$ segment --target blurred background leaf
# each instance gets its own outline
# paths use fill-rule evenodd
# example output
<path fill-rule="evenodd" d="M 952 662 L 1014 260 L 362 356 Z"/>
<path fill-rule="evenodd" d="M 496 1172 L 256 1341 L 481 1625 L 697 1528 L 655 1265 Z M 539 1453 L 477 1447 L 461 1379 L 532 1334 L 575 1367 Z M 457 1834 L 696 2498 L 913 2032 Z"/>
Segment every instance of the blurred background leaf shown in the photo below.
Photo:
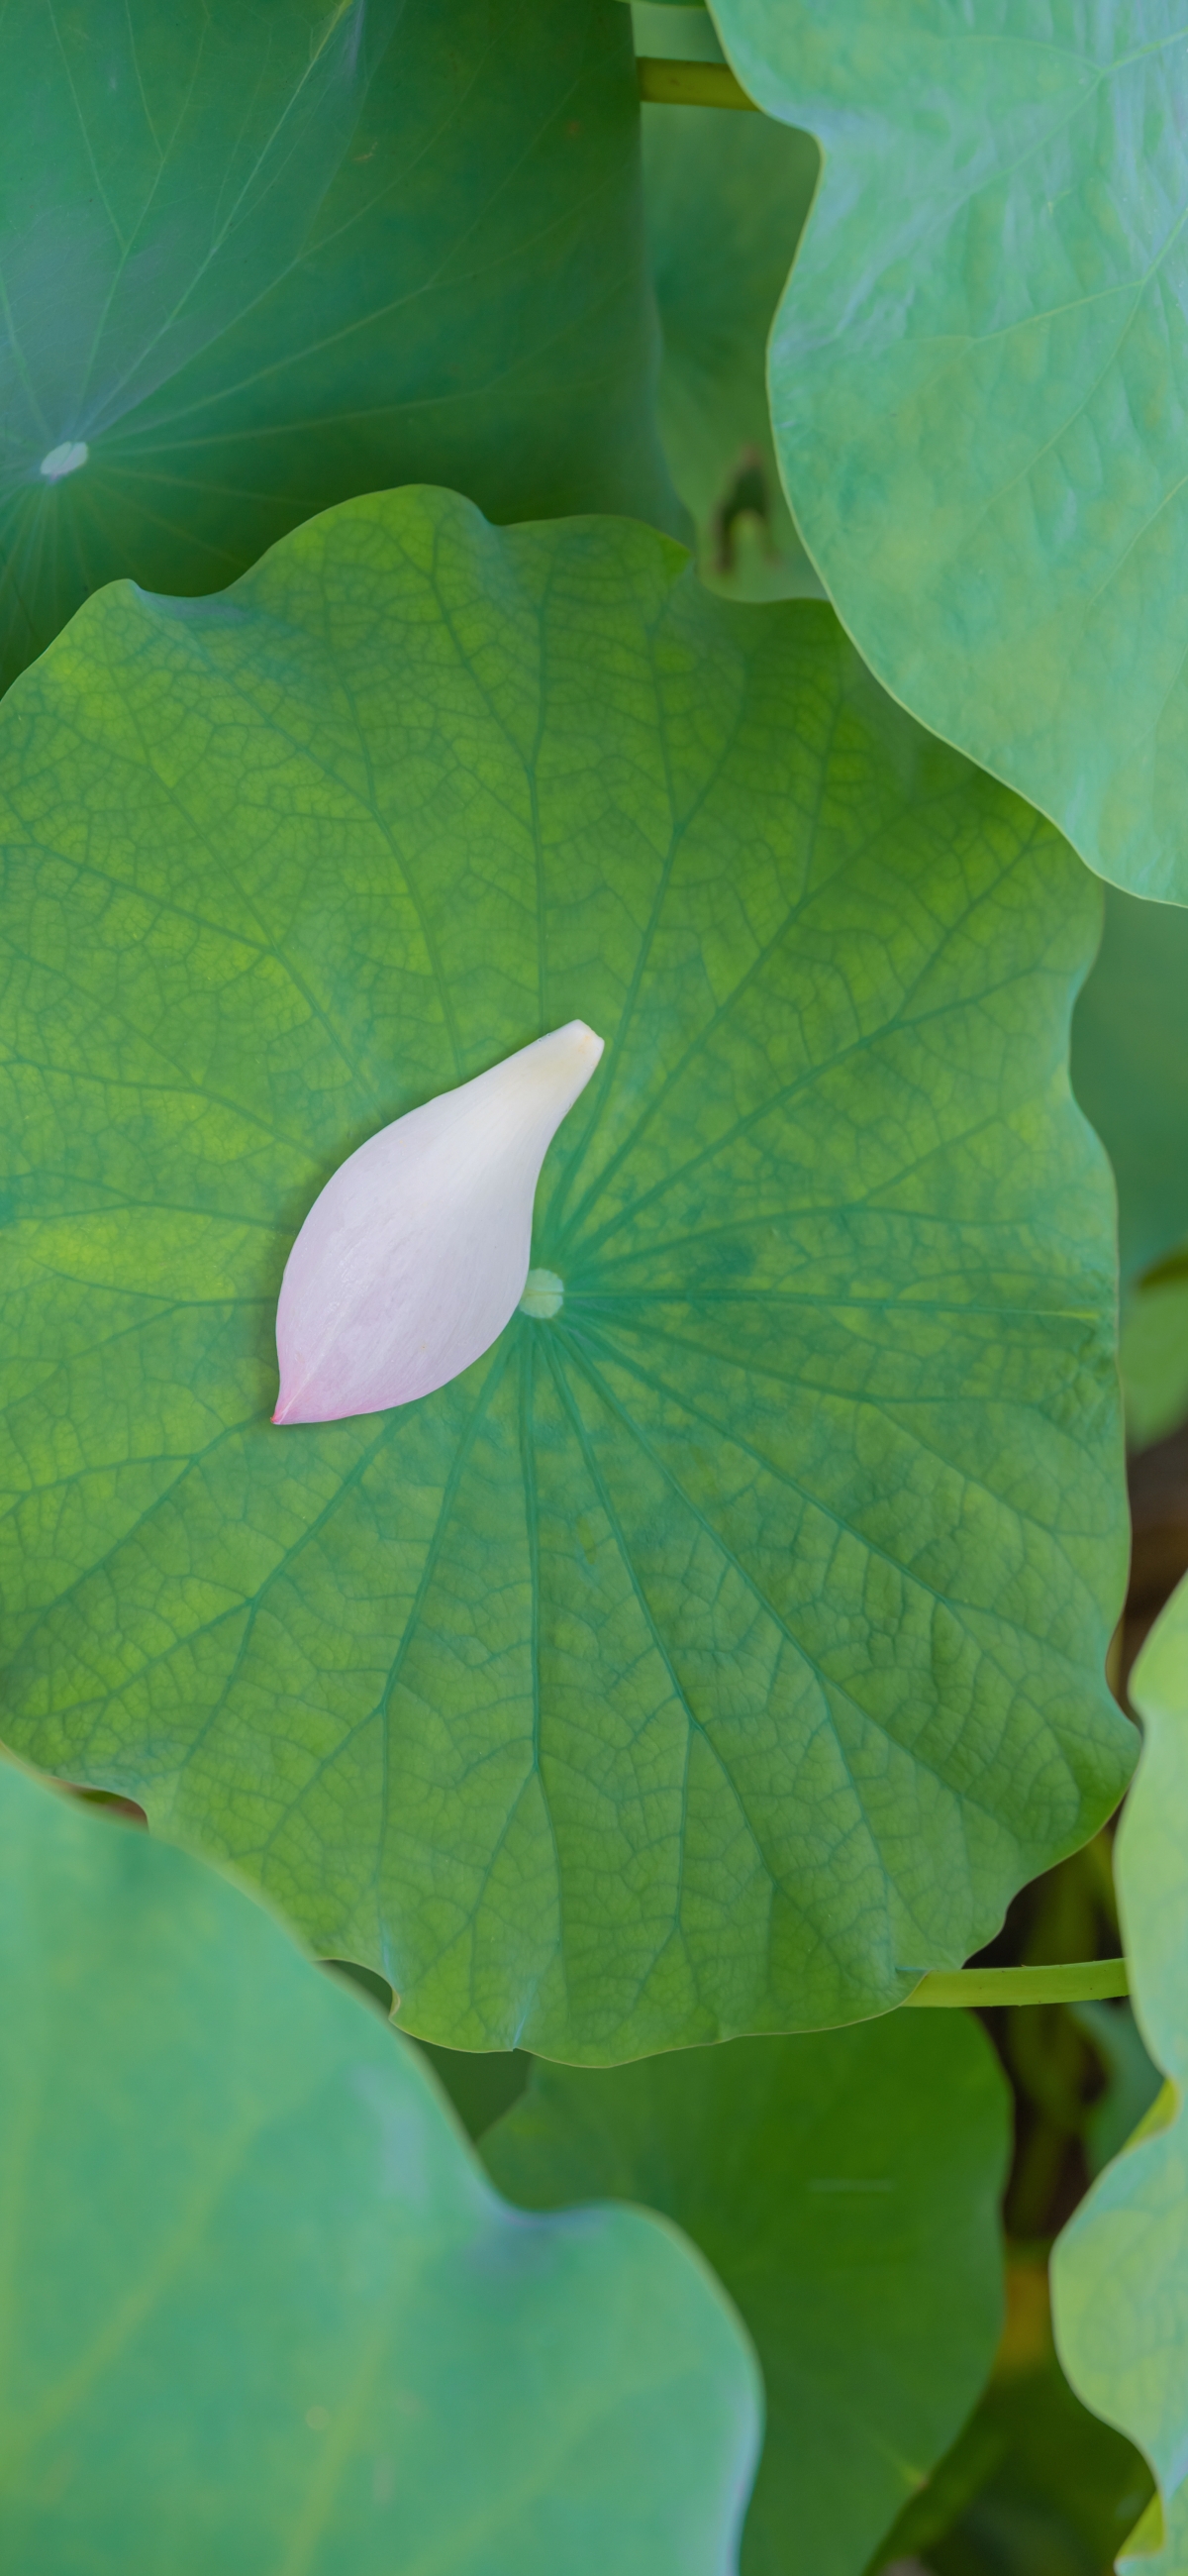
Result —
<path fill-rule="evenodd" d="M 1188 909 L 1145 901 L 1107 887 L 1101 948 L 1073 1012 L 1072 1071 L 1075 1094 L 1107 1147 L 1118 1185 L 1121 1273 L 1128 1287 L 1188 1236 Z"/>
<path fill-rule="evenodd" d="M 820 158 L 813 138 L 757 114 L 650 105 L 642 110 L 647 224 L 665 348 L 660 383 L 660 427 L 673 480 L 694 521 L 701 575 L 725 595 L 751 599 L 823 595 L 783 497 L 771 428 L 766 381 L 767 338 L 817 182 Z M 709 11 L 638 1 L 633 11 L 637 53 L 705 60 L 723 59 Z"/>
<path fill-rule="evenodd" d="M 459 2576 L 605 2576 L 609 2567 L 642 2576 L 728 2576 L 759 2430 L 757 2372 L 738 2322 L 692 2249 L 639 2213 L 611 2210 L 526 2223 L 493 2196 L 417 2052 L 302 1958 L 276 1922 L 217 1871 L 0 1763 L 0 2238 L 6 2250 L 0 2545 L 6 2567 L 63 2576 L 257 2576 L 264 2566 L 320 2576 L 446 2565 Z"/>
<path fill-rule="evenodd" d="M 599 2074 L 536 2063 L 522 2099 L 481 2140 L 482 2155 L 499 2188 L 522 2206 L 547 2210 L 609 2196 L 663 2211 L 697 2242 L 747 2321 L 764 2371 L 768 2412 L 762 2463 L 743 2538 L 742 2576 L 785 2576 L 802 2565 L 818 2576 L 860 2576 L 875 2540 L 951 2439 L 987 2374 L 1001 2325 L 999 2199 L 1007 2153 L 1006 2090 L 984 2033 L 964 2014 L 899 2014 L 851 2030 L 685 2051 Z"/>
<path fill-rule="evenodd" d="M 1107 887 L 1102 947 L 1074 1010 L 1071 1059 L 1074 1090 L 1109 1151 L 1118 1190 L 1122 1294 L 1121 1357 L 1128 1443 L 1134 1452 L 1165 1442 L 1188 1418 L 1188 913 L 1179 907 L 1146 902 Z M 1132 1597 L 1149 1622 L 1188 1564 L 1188 1459 L 1172 1449 L 1139 1465 L 1133 1484 L 1135 1539 Z"/>
<path fill-rule="evenodd" d="M 611 0 L 350 0 L 326 15 L 321 0 L 212 0 L 204 9 L 162 9 L 152 0 L 86 0 L 57 15 L 38 0 L 12 0 L 0 30 L 0 547 L 0 677 L 5 683 L 55 635 L 88 591 L 124 574 L 151 590 L 186 594 L 220 589 L 289 528 L 350 494 L 418 479 L 458 486 L 496 520 L 604 509 L 684 525 L 662 463 L 653 413 L 658 339 L 646 265 L 635 67 L 629 10 Z"/>
<path fill-rule="evenodd" d="M 5 1133 L 12 1147 L 1 1374 L 6 1732 L 55 1774 L 138 1797 L 154 1825 L 256 1873 L 315 1947 L 390 1976 L 408 2028 L 448 2045 L 524 2045 L 587 2063 L 740 2032 L 860 2019 L 985 1940 L 1011 1891 L 1103 1819 L 1127 1779 L 1134 1746 L 1101 1672 L 1125 1568 L 1110 1189 L 1066 1082 L 1067 1013 L 1096 938 L 1100 891 L 1048 825 L 905 717 L 872 683 L 824 602 L 742 607 L 710 596 L 667 540 L 608 518 L 496 531 L 456 495 L 378 494 L 321 515 L 216 602 L 152 601 L 125 584 L 92 601 L 0 708 L 0 819 L 5 845 Z M 606 1062 L 553 1145 L 538 1191 L 533 1258 L 566 1283 L 548 1324 L 518 1314 L 483 1360 L 418 1406 L 299 1430 L 275 1429 L 275 1298 L 293 1233 L 331 1168 L 386 1121 L 574 1014 L 608 1038 Z"/>
<path fill-rule="evenodd" d="M 1044 2265 L 1017 2261 L 1008 2264 L 1008 2324 L 992 2381 L 959 2438 L 918 2499 L 908 2506 L 869 2572 L 918 2576 L 1106 2576 L 1151 2493 L 1151 2475 L 1137 2450 L 1078 2403 L 1052 2349 Z"/>

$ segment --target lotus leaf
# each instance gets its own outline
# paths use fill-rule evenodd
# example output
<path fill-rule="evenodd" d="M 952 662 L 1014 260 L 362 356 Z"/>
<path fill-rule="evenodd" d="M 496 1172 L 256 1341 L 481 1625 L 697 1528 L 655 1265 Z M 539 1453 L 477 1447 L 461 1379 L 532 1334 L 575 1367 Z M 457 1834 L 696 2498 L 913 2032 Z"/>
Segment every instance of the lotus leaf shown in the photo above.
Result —
<path fill-rule="evenodd" d="M 35 1782 L 0 1764 L 0 1971 L 3 1981 L 0 2231 L 5 2250 L 5 2402 L 0 2454 L 0 2553 L 23 2576 L 262 2576 L 390 2576 L 394 2567 L 448 2576 L 729 2575 L 758 2434 L 758 2373 L 735 2316 L 690 2247 L 643 2214 L 603 2209 L 529 2222 L 494 2196 L 417 2053 L 359 2000 L 304 1961 L 276 1922 L 216 1871 Z"/>
<path fill-rule="evenodd" d="M 1125 1567 L 1109 1177 L 1067 1086 L 1068 1010 L 1097 935 L 1098 891 L 1048 826 L 886 701 L 821 602 L 728 607 L 703 591 L 678 547 L 638 526 L 598 520 L 497 532 L 455 496 L 411 493 L 349 502 L 295 533 L 228 594 L 195 604 L 113 587 L 88 605 L 0 710 L 6 1248 L 0 1470 L 6 1736 L 49 1770 L 140 1798 L 157 1830 L 236 1860 L 321 1950 L 388 1976 L 409 2029 L 438 2043 L 604 2061 L 717 2036 L 865 2018 L 989 1937 L 1013 1888 L 1084 1838 L 1121 1794 L 1134 1742 L 1101 1677 Z M 421 1403 L 336 1423 L 276 1429 L 275 1302 L 289 1245 L 327 1175 L 377 1127 L 574 1017 L 606 1039 L 606 1058 L 555 1138 L 538 1189 L 533 1260 L 562 1284 L 549 1318 L 519 1312 L 485 1358 Z"/>
<path fill-rule="evenodd" d="M 1188 792 L 1188 263 L 1188 62 L 1181 11 L 1168 0 L 850 0 L 715 0 L 716 23 L 741 84 L 770 115 L 814 132 L 824 151 L 824 177 L 771 340 L 769 379 L 776 444 L 797 526 L 841 616 L 877 675 L 920 719 L 1030 797 L 1105 877 L 1138 893 L 1188 902 L 1183 815 Z"/>
<path fill-rule="evenodd" d="M 790 2533 L 812 2576 L 860 2576 L 877 2542 L 953 2440 L 986 2381 L 1001 2326 L 1002 2264 L 998 2206 L 1007 2160 L 1007 2093 L 989 2042 L 971 2016 L 907 2013 L 845 2031 L 684 2051 L 601 2072 L 535 2064 L 525 2096 L 482 2139 L 482 2155 L 500 2190 L 532 2210 L 609 2197 L 659 2209 L 692 2236 L 734 2298 L 756 2343 L 767 2389 L 767 2433 L 741 2554 L 742 2576 L 787 2576 Z"/>
<path fill-rule="evenodd" d="M 346 495 L 427 475 L 467 491 L 495 518 L 596 508 L 675 518 L 652 413 L 658 337 L 646 274 L 636 84 L 629 12 L 616 0 L 342 0 L 271 0 L 161 9 L 150 0 L 79 0 L 67 11 L 11 0 L 0 40 L 0 686 L 42 649 L 88 592 L 122 574 L 171 593 L 220 589 L 285 530 Z"/>

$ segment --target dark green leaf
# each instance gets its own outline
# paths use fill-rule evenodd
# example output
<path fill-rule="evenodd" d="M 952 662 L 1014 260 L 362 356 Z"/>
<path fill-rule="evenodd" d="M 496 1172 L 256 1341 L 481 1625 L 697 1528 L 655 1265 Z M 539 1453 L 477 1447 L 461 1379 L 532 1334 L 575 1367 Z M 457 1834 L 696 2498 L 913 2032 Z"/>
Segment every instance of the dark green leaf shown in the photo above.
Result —
<path fill-rule="evenodd" d="M 1179 908 L 1141 901 L 1111 888 L 1107 892 L 1102 949 L 1075 1007 L 1071 1072 L 1077 1096 L 1108 1148 L 1118 1187 L 1123 1300 L 1121 1351 L 1128 1437 L 1136 1447 L 1165 1436 L 1188 1414 L 1188 1262 L 1181 1253 L 1188 1223 L 1188 914 Z"/>
<path fill-rule="evenodd" d="M 1107 891 L 1102 948 L 1077 1004 L 1073 1022 L 1072 1075 L 1076 1096 L 1107 1146 L 1118 1186 L 1122 1274 L 1128 1284 L 1188 1235 L 1188 918 L 1180 908 L 1140 901 L 1111 889 Z"/>
<path fill-rule="evenodd" d="M 424 2042 L 420 2044 L 469 2135 L 477 2140 L 517 2101 L 525 2088 L 534 2061 L 524 2052 L 472 2052 L 443 2048 Z"/>
<path fill-rule="evenodd" d="M 811 138 L 756 115 L 654 105 L 643 110 L 646 203 L 654 279 L 664 335 L 659 417 L 674 483 L 696 522 L 702 575 L 734 597 L 822 595 L 783 498 L 770 427 L 765 375 L 768 332 L 816 183 L 820 157 Z"/>
<path fill-rule="evenodd" d="M 345 495 L 420 478 L 460 486 L 497 518 L 617 508 L 664 521 L 674 510 L 651 418 L 656 332 L 646 283 L 635 76 L 629 12 L 616 0 L 402 0 L 275 0 L 162 9 L 147 0 L 81 0 L 67 12 L 14 0 L 0 30 L 0 547 L 0 676 L 6 681 L 57 631 L 87 592 L 123 573 L 154 589 L 200 593 L 224 584 L 290 527 Z"/>
<path fill-rule="evenodd" d="M 382 1970 L 427 2039 L 602 2060 L 751 2029 L 862 2018 L 989 1936 L 1013 1887 L 1082 1839 L 1119 1796 L 1134 1744 L 1100 1677 L 1126 1559 L 1113 1338 L 1112 1208 L 1101 1156 L 1067 1094 L 1067 1012 L 1096 933 L 1097 890 L 1046 826 L 884 700 L 821 603 L 738 610 L 709 598 L 666 540 L 613 521 L 497 532 L 450 495 L 350 503 L 287 539 L 233 594 L 193 607 L 113 589 L 90 606 L 0 711 L 9 1232 L 0 1451 L 7 1736 L 50 1769 L 140 1796 L 156 1828 L 231 1855 L 277 1898 L 317 1950 Z M 276 1431 L 273 1307 L 291 1237 L 326 1175 L 374 1128 L 574 1015 L 608 1039 L 606 1061 L 561 1130 L 541 1178 L 533 1259 L 565 1282 L 552 1322 L 517 1316 L 488 1356 L 435 1396 L 389 1415 Z"/>
<path fill-rule="evenodd" d="M 859 2576 L 878 2538 L 954 2436 L 988 2373 L 1002 2317 L 998 2200 L 1007 2161 L 1007 2094 L 989 2044 L 972 2018 L 907 2014 L 852 2030 L 679 2053 L 600 2073 L 536 2064 L 524 2099 L 482 2140 L 482 2155 L 502 2192 L 535 2211 L 607 2196 L 644 2204 L 673 2218 L 701 2248 L 742 2312 L 759 2352 L 767 2390 L 766 2444 L 743 2539 L 742 2576 L 782 2576 L 799 2564 L 819 2576 Z"/>

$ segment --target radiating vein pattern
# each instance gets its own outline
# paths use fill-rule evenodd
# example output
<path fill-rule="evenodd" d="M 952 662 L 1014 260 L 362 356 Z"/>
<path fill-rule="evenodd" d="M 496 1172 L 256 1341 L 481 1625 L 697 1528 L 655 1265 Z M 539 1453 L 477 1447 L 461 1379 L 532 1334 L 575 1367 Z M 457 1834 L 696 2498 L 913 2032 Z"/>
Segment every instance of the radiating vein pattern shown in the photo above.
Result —
<path fill-rule="evenodd" d="M 1112 1327 L 1112 1211 L 1101 1157 L 1066 1088 L 1067 1018 L 1097 930 L 1096 892 L 1051 829 L 884 700 L 821 603 L 728 609 L 702 592 L 666 541 L 625 522 L 495 531 L 450 495 L 356 501 L 297 533 L 223 599 L 196 607 L 112 591 L 86 609 L 0 716 L 7 1241 L 0 1542 L 8 1737 L 54 1771 L 135 1792 L 159 1829 L 235 1857 L 325 1952 L 382 1966 L 412 2028 L 443 2042 L 597 2058 L 873 2013 L 989 1936 L 1012 1889 L 1082 1837 L 1120 1793 L 1131 1741 L 1100 1680 L 1124 1544 Z M 433 1398 L 382 1416 L 276 1431 L 272 1303 L 295 1228 L 330 1170 L 376 1126 L 573 1016 L 607 1037 L 604 1063 L 554 1142 L 538 1195 L 532 1260 L 564 1283 L 554 1314 L 518 1314 L 488 1356 Z"/>
<path fill-rule="evenodd" d="M 219 0 L 163 13 L 148 0 L 8 0 L 0 35 L 0 686 L 41 650 L 90 591 L 120 575 L 167 592 L 205 593 L 229 581 L 291 526 L 352 493 L 434 475 L 508 518 L 575 509 L 626 509 L 664 524 L 675 508 L 650 414 L 656 330 L 646 291 L 635 69 L 629 21 L 618 0 L 341 0 Z"/>

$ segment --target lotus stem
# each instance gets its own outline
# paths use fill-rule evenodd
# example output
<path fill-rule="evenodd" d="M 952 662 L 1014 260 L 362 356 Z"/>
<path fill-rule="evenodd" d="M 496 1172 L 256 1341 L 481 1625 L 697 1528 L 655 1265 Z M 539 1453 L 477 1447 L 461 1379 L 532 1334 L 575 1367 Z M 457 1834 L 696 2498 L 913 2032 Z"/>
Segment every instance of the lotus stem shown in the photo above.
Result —
<path fill-rule="evenodd" d="M 1125 1958 L 1107 1960 L 1005 1968 L 977 1968 L 927 1974 L 906 2001 L 908 2006 L 931 2008 L 967 2008 L 1003 2005 L 1031 2005 L 1108 1999 L 1126 1996 L 1130 1990 Z"/>

